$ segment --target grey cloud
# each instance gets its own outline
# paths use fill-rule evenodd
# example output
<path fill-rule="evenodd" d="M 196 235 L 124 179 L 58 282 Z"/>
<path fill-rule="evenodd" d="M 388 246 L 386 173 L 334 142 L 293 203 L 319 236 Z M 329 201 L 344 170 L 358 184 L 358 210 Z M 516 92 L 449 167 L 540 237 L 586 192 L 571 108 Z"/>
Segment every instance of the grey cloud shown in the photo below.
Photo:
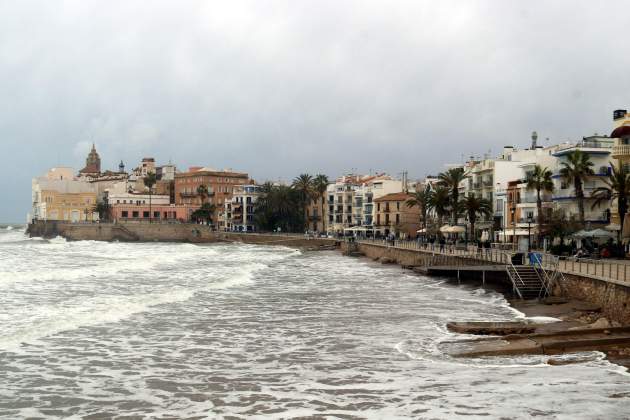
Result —
<path fill-rule="evenodd" d="M 130 166 L 148 154 L 163 162 L 171 159 L 181 168 L 198 164 L 247 170 L 256 180 L 290 178 L 303 171 L 338 175 L 353 168 L 385 170 L 395 174 L 407 168 L 413 177 L 435 172 L 465 156 L 499 150 L 504 144 L 526 145 L 532 129 L 553 142 L 610 131 L 612 109 L 630 106 L 625 11 L 625 3 L 482 1 L 252 1 L 248 2 L 170 1 L 40 1 L 0 2 L 0 139 L 5 158 L 0 184 L 5 202 L 0 208 L 0 220 L 23 220 L 30 202 L 30 178 L 59 163 L 81 168 L 84 147 L 95 141 L 106 167 L 116 167 L 121 158 Z"/>

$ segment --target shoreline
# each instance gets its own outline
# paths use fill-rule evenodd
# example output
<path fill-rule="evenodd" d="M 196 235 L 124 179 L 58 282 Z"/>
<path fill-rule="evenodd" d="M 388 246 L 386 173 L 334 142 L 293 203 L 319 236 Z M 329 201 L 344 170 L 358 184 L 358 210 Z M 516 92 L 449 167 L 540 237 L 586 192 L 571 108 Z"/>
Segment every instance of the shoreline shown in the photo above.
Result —
<path fill-rule="evenodd" d="M 517 314 L 517 318 L 523 317 L 523 324 L 534 323 L 538 326 L 536 333 L 540 334 L 565 333 L 574 330 L 583 331 L 589 329 L 596 330 L 623 326 L 619 323 L 610 321 L 602 314 L 600 306 L 584 300 L 557 298 L 552 297 L 544 300 L 522 300 L 515 298 L 503 288 L 495 283 L 489 282 L 482 284 L 479 280 L 462 278 L 461 283 L 470 285 L 474 284 L 486 290 L 500 293 L 505 299 L 511 310 Z M 630 373 L 630 345 L 621 345 L 616 348 L 597 348 L 592 350 L 603 353 L 608 361 L 624 368 Z M 398 263 L 381 261 L 380 264 L 387 265 L 396 265 L 406 272 L 410 272 L 417 276 L 431 276 L 416 272 Z M 569 361 L 561 361 L 551 355 L 548 363 L 552 365 L 557 364 L 576 363 Z M 364 255 L 351 256 L 343 255 L 352 258 L 367 259 L 375 263 L 379 261 Z M 562 351 L 561 354 L 576 354 L 580 351 Z M 496 338 L 501 336 L 479 335 L 479 337 L 492 337 Z M 446 276 L 449 282 L 456 281 L 452 277 Z M 537 319 L 544 322 L 537 323 Z"/>

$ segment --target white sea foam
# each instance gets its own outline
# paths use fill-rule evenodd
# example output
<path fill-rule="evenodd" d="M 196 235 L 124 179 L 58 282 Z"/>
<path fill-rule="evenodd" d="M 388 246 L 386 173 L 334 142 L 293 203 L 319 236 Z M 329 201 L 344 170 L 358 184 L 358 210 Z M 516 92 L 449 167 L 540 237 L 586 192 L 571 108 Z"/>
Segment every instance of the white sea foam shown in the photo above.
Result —
<path fill-rule="evenodd" d="M 137 417 L 279 418 L 346 415 L 369 419 L 511 417 L 559 418 L 620 418 L 626 407 L 624 399 L 609 396 L 630 391 L 630 377 L 595 353 L 581 354 L 567 366 L 550 366 L 542 355 L 471 360 L 450 358 L 441 351 L 442 343 L 460 338 L 444 328 L 449 320 L 516 320 L 518 315 L 500 294 L 448 283 L 441 280 L 402 274 L 399 269 L 341 257 L 334 253 L 300 253 L 288 248 L 247 245 L 136 244 L 56 241 L 17 240 L 0 246 L 0 268 L 0 346 L 5 374 L 0 370 L 0 399 L 22 409 L 2 409 L 7 418 L 46 417 L 47 410 L 57 410 L 55 417 L 77 418 L 115 415 Z M 0 231 L 0 237 L 15 234 Z"/>

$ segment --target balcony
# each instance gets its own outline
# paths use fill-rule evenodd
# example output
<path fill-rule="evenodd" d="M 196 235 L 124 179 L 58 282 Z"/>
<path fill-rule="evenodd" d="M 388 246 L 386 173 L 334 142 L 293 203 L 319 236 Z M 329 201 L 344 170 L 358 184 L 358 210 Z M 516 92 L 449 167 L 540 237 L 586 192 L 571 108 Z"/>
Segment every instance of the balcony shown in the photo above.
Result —
<path fill-rule="evenodd" d="M 613 147 L 612 157 L 621 157 L 626 156 L 630 157 L 630 145 L 617 145 Z"/>
<path fill-rule="evenodd" d="M 191 198 L 199 196 L 200 195 L 196 192 L 180 192 L 180 196 L 183 198 Z"/>

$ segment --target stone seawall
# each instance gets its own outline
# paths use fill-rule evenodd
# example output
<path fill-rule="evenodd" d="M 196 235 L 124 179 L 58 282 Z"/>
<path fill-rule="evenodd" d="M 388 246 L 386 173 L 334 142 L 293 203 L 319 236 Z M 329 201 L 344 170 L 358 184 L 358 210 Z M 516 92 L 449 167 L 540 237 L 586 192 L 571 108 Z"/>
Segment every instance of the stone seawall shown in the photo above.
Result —
<path fill-rule="evenodd" d="M 60 236 L 73 241 L 86 240 L 132 242 L 179 242 L 202 243 L 225 242 L 236 242 L 252 244 L 280 245 L 284 246 L 315 249 L 328 246 L 333 247 L 337 245 L 338 241 L 325 238 L 306 238 L 300 235 L 261 234 L 223 232 L 215 232 L 207 226 L 194 224 L 134 223 L 71 223 L 51 221 L 38 221 L 28 226 L 27 233 L 32 237 L 52 238 Z"/>
<path fill-rule="evenodd" d="M 565 279 L 561 287 L 557 287 L 553 290 L 555 295 L 589 302 L 600 306 L 603 315 L 611 321 L 616 321 L 624 325 L 630 325 L 630 285 L 625 285 L 583 275 L 564 274 Z M 420 252 L 416 250 L 410 250 L 387 247 L 381 245 L 361 243 L 357 245 L 359 251 L 369 258 L 385 260 L 407 266 L 424 266 L 432 255 L 428 252 Z M 446 264 L 449 260 L 453 265 L 457 265 L 461 257 L 453 256 L 445 256 Z M 465 263 L 470 265 L 481 263 L 470 259 L 465 259 Z M 342 250 L 348 250 L 348 243 L 342 243 Z"/>
<path fill-rule="evenodd" d="M 580 275 L 564 274 L 563 291 L 557 290 L 557 294 L 563 294 L 570 298 L 573 298 L 590 302 L 601 306 L 603 315 L 609 319 L 619 322 L 624 325 L 630 325 L 630 285 L 623 285 L 618 283 L 608 282 L 602 279 L 592 278 Z"/>

